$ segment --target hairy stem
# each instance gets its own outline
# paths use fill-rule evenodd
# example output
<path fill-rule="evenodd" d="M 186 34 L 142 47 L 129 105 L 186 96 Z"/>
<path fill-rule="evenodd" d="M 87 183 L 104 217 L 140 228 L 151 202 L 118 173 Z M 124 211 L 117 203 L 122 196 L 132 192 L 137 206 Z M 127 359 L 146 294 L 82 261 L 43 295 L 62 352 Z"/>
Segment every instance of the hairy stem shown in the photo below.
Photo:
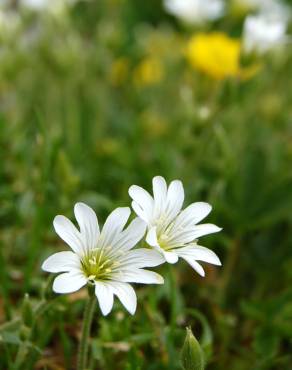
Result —
<path fill-rule="evenodd" d="M 88 356 L 89 340 L 92 321 L 94 309 L 95 309 L 96 302 L 96 298 L 92 290 L 93 289 L 89 289 L 89 295 L 86 304 L 83 318 L 82 331 L 81 339 L 79 344 L 77 364 L 77 370 L 85 370 L 88 362 Z"/>

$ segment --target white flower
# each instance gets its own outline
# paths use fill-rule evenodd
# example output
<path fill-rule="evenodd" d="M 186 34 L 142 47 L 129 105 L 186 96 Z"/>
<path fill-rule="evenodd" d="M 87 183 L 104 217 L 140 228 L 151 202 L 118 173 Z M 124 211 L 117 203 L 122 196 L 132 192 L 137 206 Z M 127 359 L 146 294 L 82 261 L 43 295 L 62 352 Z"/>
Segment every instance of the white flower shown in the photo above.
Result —
<path fill-rule="evenodd" d="M 113 305 L 113 296 L 116 295 L 131 314 L 135 313 L 137 300 L 135 292 L 129 283 L 158 284 L 163 283 L 163 278 L 155 272 L 143 269 L 146 267 L 154 267 L 164 262 L 159 253 L 145 248 L 131 250 L 141 239 L 145 233 L 146 224 L 137 217 L 124 229 L 130 215 L 129 207 L 118 208 L 111 213 L 100 232 L 96 214 L 92 209 L 83 203 L 77 203 L 74 208 L 75 216 L 80 228 L 80 232 L 70 220 L 60 214 L 54 218 L 54 228 L 58 235 L 71 247 L 73 251 L 65 251 L 53 254 L 42 265 L 43 270 L 54 273 L 62 273 L 54 279 L 53 290 L 57 293 L 70 293 L 78 290 L 88 283 L 95 285 L 95 292 L 103 315 L 107 315 L 111 310 Z"/>
<path fill-rule="evenodd" d="M 262 54 L 280 45 L 285 41 L 286 23 L 279 19 L 275 18 L 271 18 L 260 15 L 256 16 L 248 16 L 245 21 L 244 25 L 243 40 L 243 46 L 246 53 L 256 52 Z"/>
<path fill-rule="evenodd" d="M 22 6 L 35 10 L 40 10 L 45 9 L 48 5 L 49 4 L 49 0 L 21 0 L 21 2 L 20 2 Z"/>
<path fill-rule="evenodd" d="M 251 10 L 256 10 L 260 12 L 261 14 L 265 13 L 266 14 L 274 14 L 272 13 L 282 14 L 287 11 L 288 7 L 282 2 L 284 1 L 276 0 L 232 0 L 235 4 Z"/>
<path fill-rule="evenodd" d="M 220 228 L 212 224 L 196 225 L 211 212 L 211 207 L 209 204 L 202 202 L 193 203 L 183 210 L 182 209 L 184 198 L 184 190 L 181 181 L 175 180 L 171 182 L 168 188 L 166 183 L 163 177 L 158 176 L 153 178 L 153 197 L 144 189 L 135 185 L 131 186 L 129 190 L 129 194 L 133 200 L 132 206 L 137 215 L 147 223 L 148 231 L 146 239 L 147 243 L 162 254 L 167 262 L 172 263 L 177 263 L 179 256 L 189 263 L 200 275 L 204 276 L 204 271 L 201 265 L 196 261 L 202 261 L 217 265 L 221 265 L 220 261 L 216 254 L 210 250 L 197 244 L 197 238 L 202 236 L 220 231 Z"/>
<path fill-rule="evenodd" d="M 58 14 L 63 13 L 67 6 L 73 5 L 76 0 L 20 0 L 20 5 L 25 8 L 30 9 L 30 10 L 39 12 L 43 11 L 47 11 L 53 14 Z"/>
<path fill-rule="evenodd" d="M 277 0 L 264 0 L 266 1 L 262 1 L 258 9 L 259 11 L 259 15 L 265 16 L 266 17 L 270 19 L 276 19 L 285 23 L 289 21 L 291 14 L 291 7 L 284 3 L 284 2 Z"/>
<path fill-rule="evenodd" d="M 198 24 L 203 23 L 210 20 L 211 21 L 219 18 L 223 15 L 224 11 L 224 1 L 220 0 L 164 0 L 164 5 L 166 10 L 170 13 L 176 16 L 186 22 L 192 24 Z"/>
<path fill-rule="evenodd" d="M 20 27 L 21 23 L 19 15 L 16 12 L 3 9 L 3 11 L 0 7 L 0 32 L 1 36 L 5 36 L 11 34 L 12 34 L 17 31 Z"/>

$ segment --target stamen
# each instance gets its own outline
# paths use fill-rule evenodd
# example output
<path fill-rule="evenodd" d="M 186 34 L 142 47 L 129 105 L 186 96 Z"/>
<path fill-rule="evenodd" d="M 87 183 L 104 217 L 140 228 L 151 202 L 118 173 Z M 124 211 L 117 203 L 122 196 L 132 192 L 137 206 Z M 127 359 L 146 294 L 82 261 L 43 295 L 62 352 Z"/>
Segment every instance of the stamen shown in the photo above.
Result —
<path fill-rule="evenodd" d="M 166 234 L 162 234 L 160 238 L 163 240 L 167 240 L 168 236 Z"/>
<path fill-rule="evenodd" d="M 89 263 L 93 265 L 96 265 L 96 257 L 92 257 L 94 258 L 89 259 Z"/>
<path fill-rule="evenodd" d="M 107 280 L 109 276 L 113 271 L 119 265 L 119 261 L 113 260 L 113 256 L 111 256 L 106 252 L 110 249 L 112 253 L 112 247 L 105 247 L 103 248 L 97 248 L 93 249 L 86 254 L 83 258 L 81 262 L 83 271 L 89 281 Z"/>

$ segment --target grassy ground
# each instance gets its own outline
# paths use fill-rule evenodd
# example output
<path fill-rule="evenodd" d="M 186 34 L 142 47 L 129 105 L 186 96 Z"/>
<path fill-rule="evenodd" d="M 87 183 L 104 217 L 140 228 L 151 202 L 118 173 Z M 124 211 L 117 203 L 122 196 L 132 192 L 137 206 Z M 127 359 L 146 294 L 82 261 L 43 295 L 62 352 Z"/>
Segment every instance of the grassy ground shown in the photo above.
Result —
<path fill-rule="evenodd" d="M 208 220 L 224 228 L 220 234 L 203 238 L 200 243 L 216 251 L 223 263 L 223 268 L 206 266 L 206 278 L 201 278 L 185 263 L 157 268 L 166 281 L 164 286 L 138 287 L 138 311 L 131 318 L 116 301 L 112 315 L 104 319 L 97 308 L 92 333 L 92 368 L 137 370 L 180 369 L 179 354 L 185 335 L 185 326 L 192 326 L 206 353 L 209 370 L 287 370 L 291 368 L 292 337 L 292 267 L 291 238 L 292 172 L 291 102 L 292 54 L 288 47 L 262 59 L 259 71 L 247 81 L 237 78 L 214 80 L 192 67 L 185 58 L 185 46 L 193 32 L 166 15 L 154 0 L 143 3 L 122 1 L 80 2 L 66 12 L 53 15 L 22 13 L 18 24 L 1 33 L 0 85 L 0 203 L 0 369 L 74 369 L 86 291 L 66 296 L 57 296 L 51 292 L 51 280 L 39 267 L 49 254 L 65 249 L 53 230 L 52 221 L 55 214 L 64 214 L 73 219 L 73 204 L 82 200 L 92 206 L 102 221 L 115 206 L 129 206 L 128 186 L 138 184 L 149 189 L 152 177 L 160 173 L 168 180 L 181 179 L 185 185 L 186 202 L 207 201 L 215 207 Z M 223 31 L 234 37 L 240 37 L 242 19 L 230 16 L 209 28 Z M 33 305 L 34 316 L 23 314 L 25 293 L 29 294 L 29 304 Z"/>

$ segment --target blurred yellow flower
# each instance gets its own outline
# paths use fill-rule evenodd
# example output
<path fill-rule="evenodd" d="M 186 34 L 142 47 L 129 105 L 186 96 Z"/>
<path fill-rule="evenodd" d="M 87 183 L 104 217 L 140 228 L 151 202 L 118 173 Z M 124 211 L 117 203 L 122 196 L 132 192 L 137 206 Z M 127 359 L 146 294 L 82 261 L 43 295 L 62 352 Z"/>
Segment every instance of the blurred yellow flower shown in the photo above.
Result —
<path fill-rule="evenodd" d="M 96 143 L 96 152 L 98 155 L 105 156 L 110 156 L 114 155 L 120 150 L 121 142 L 118 140 L 112 137 L 104 137 L 104 138 Z"/>
<path fill-rule="evenodd" d="M 139 86 L 145 86 L 155 84 L 161 81 L 163 77 L 163 72 L 164 74 L 163 67 L 161 62 L 158 58 L 152 57 L 147 57 L 140 62 L 134 71 L 134 82 Z"/>
<path fill-rule="evenodd" d="M 117 59 L 112 63 L 110 71 L 110 80 L 113 85 L 116 86 L 122 85 L 124 83 L 128 76 L 129 70 L 129 61 L 126 57 L 122 57 Z"/>
<path fill-rule="evenodd" d="M 253 66 L 242 69 L 240 65 L 241 42 L 237 39 L 230 38 L 227 34 L 220 32 L 214 32 L 210 33 L 198 33 L 191 38 L 186 49 L 186 56 L 192 66 L 197 69 L 203 72 L 214 79 L 221 80 L 230 77 L 239 77 L 245 79 L 252 77 L 257 72 L 258 67 Z"/>
<path fill-rule="evenodd" d="M 154 111 L 148 110 L 147 110 L 143 112 L 142 113 L 140 117 L 140 121 L 142 124 L 145 133 L 147 137 L 149 137 L 153 138 L 162 136 L 166 133 L 168 128 L 167 123 L 164 118 L 160 113 Z"/>

